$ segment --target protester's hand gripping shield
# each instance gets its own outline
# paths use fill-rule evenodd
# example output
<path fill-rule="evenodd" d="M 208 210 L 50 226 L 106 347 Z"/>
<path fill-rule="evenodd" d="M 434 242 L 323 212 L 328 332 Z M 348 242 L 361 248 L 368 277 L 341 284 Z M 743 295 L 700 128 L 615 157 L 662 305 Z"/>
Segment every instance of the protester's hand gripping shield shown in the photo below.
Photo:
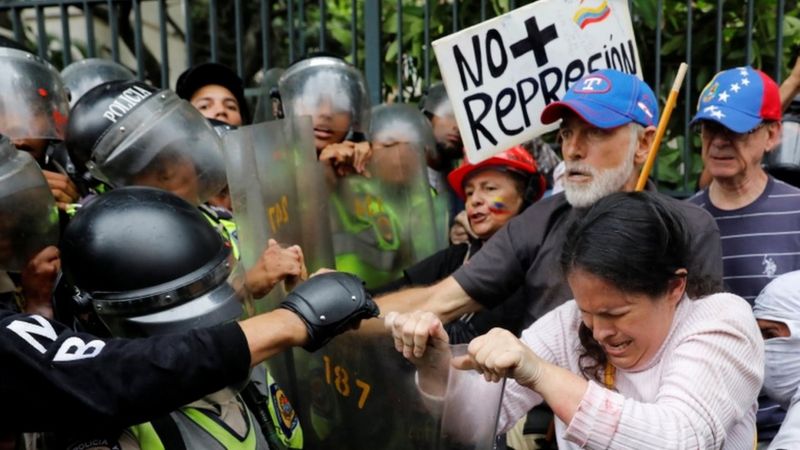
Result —
<path fill-rule="evenodd" d="M 313 448 L 324 448 L 334 450 L 350 450 L 463 449 L 488 450 L 493 448 L 503 384 L 486 382 L 476 372 L 456 370 L 449 365 L 451 357 L 465 352 L 465 346 L 453 347 L 437 354 L 429 353 L 427 363 L 435 367 L 434 383 L 437 391 L 423 394 L 420 388 L 416 369 L 395 350 L 390 336 L 367 336 L 352 332 L 338 337 L 314 355 L 318 358 L 304 371 L 299 369 L 299 376 L 310 388 L 301 391 L 298 407 L 304 426 L 306 442 Z"/>
<path fill-rule="evenodd" d="M 63 140 L 68 119 L 69 105 L 66 92 L 58 72 L 47 62 L 35 55 L 11 48 L 0 48 L 0 98 L 0 133 L 12 139 L 46 139 Z"/>
<path fill-rule="evenodd" d="M 74 62 L 66 67 L 61 72 L 61 77 L 68 94 L 69 94 L 69 104 L 70 108 L 86 93 L 93 88 L 108 81 L 127 80 L 134 80 L 135 78 L 133 73 L 122 65 L 109 60 L 95 58 L 91 58 Z"/>
<path fill-rule="evenodd" d="M 134 185 L 153 186 L 179 193 L 181 197 L 196 204 L 201 203 L 220 191 L 225 185 L 226 181 L 221 139 L 208 122 L 195 108 L 170 91 L 163 91 L 149 97 L 109 127 L 95 145 L 87 167 L 95 177 L 115 187 Z"/>
<path fill-rule="evenodd" d="M 315 57 L 297 63 L 288 68 L 280 78 L 278 84 L 284 117 L 301 116 L 314 116 L 313 133 L 323 133 L 326 138 L 330 135 L 341 136 L 340 140 L 362 141 L 369 128 L 369 118 L 370 108 L 365 83 L 361 74 L 357 69 L 336 58 L 328 57 Z"/>
<path fill-rule="evenodd" d="M 43 175 L 37 164 L 28 153 L 17 150 L 7 138 L 0 136 L 0 270 L 4 270 L 17 272 L 22 270 L 29 259 L 47 246 L 57 244 L 59 232 L 58 227 L 58 215 L 53 196 Z"/>

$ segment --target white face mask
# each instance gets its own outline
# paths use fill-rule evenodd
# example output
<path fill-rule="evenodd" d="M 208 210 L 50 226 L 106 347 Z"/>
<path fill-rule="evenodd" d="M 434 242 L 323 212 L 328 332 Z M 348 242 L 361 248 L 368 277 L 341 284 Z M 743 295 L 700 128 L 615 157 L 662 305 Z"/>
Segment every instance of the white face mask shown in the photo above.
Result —
<path fill-rule="evenodd" d="M 792 399 L 798 392 L 800 385 L 800 336 L 794 333 L 789 337 L 778 337 L 765 340 L 765 374 L 763 391 L 771 398 L 786 407 L 790 404 Z"/>

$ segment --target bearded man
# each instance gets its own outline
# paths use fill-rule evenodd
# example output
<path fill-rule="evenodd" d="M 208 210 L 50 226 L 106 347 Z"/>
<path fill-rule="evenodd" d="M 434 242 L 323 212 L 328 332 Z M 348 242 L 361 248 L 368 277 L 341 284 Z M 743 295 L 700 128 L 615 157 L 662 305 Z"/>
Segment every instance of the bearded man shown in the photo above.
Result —
<path fill-rule="evenodd" d="M 613 70 L 601 70 L 587 75 L 571 86 L 562 101 L 549 104 L 542 113 L 542 122 L 546 124 L 562 120 L 559 132 L 566 169 L 564 180 L 565 191 L 538 202 L 510 221 L 489 240 L 478 254 L 451 276 L 429 287 L 408 289 L 384 296 L 377 300 L 382 312 L 424 310 L 434 312 L 445 323 L 483 308 L 490 309 L 511 296 L 518 289 L 523 289 L 528 302 L 523 313 L 526 327 L 542 315 L 573 297 L 559 267 L 559 259 L 569 225 L 587 207 L 612 192 L 634 190 L 640 170 L 646 159 L 655 135 L 658 118 L 658 106 L 653 91 L 637 77 Z M 689 269 L 687 291 L 690 296 L 700 296 L 717 291 L 721 288 L 722 266 L 719 231 L 713 219 L 705 210 L 686 202 L 671 200 L 675 208 L 685 216 L 694 251 Z"/>

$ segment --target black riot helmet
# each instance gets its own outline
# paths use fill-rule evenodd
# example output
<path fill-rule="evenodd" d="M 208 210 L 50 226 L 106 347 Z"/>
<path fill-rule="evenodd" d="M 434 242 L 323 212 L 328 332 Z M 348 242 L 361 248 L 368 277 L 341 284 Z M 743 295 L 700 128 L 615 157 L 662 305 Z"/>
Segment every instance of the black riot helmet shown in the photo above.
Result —
<path fill-rule="evenodd" d="M 61 71 L 61 77 L 69 95 L 69 103 L 71 108 L 82 96 L 93 88 L 106 82 L 120 80 L 135 80 L 134 74 L 124 66 L 111 60 L 96 58 L 90 58 L 71 63 Z"/>
<path fill-rule="evenodd" d="M 765 169 L 774 177 L 799 188 L 800 186 L 800 96 L 796 96 L 793 100 L 787 110 L 783 115 L 782 126 L 782 137 L 781 144 L 776 148 L 765 155 L 764 160 Z"/>
<path fill-rule="evenodd" d="M 201 113 L 168 89 L 159 91 L 144 83 L 136 81 L 112 81 L 96 87 L 84 95 L 73 107 L 66 135 L 66 144 L 71 157 L 79 167 L 82 163 L 94 177 L 114 187 L 135 185 L 157 187 L 173 192 L 194 204 L 200 204 L 221 190 L 226 182 L 221 139 Z"/>
<path fill-rule="evenodd" d="M 236 320 L 242 313 L 242 302 L 248 299 L 244 286 L 244 273 L 233 256 L 230 246 L 193 205 L 163 190 L 141 187 L 127 187 L 117 189 L 96 198 L 78 212 L 65 230 L 60 246 L 64 277 L 65 291 L 70 293 L 71 306 L 74 313 L 92 312 L 114 336 L 135 337 L 171 333 Z"/>

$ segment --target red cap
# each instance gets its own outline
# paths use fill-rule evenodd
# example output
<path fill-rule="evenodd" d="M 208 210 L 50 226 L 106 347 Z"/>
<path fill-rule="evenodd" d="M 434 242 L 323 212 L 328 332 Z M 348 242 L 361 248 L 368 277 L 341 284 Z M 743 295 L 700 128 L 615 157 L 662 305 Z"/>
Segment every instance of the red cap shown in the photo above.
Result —
<path fill-rule="evenodd" d="M 448 176 L 449 183 L 456 193 L 461 199 L 465 199 L 464 187 L 464 183 L 467 177 L 479 170 L 490 168 L 494 168 L 519 172 L 525 175 L 537 176 L 539 187 L 537 197 L 531 200 L 535 201 L 542 197 L 546 187 L 546 181 L 542 175 L 538 172 L 538 167 L 534 159 L 528 151 L 521 146 L 515 146 L 477 164 L 471 164 L 465 159 L 461 166 L 451 172 Z"/>

